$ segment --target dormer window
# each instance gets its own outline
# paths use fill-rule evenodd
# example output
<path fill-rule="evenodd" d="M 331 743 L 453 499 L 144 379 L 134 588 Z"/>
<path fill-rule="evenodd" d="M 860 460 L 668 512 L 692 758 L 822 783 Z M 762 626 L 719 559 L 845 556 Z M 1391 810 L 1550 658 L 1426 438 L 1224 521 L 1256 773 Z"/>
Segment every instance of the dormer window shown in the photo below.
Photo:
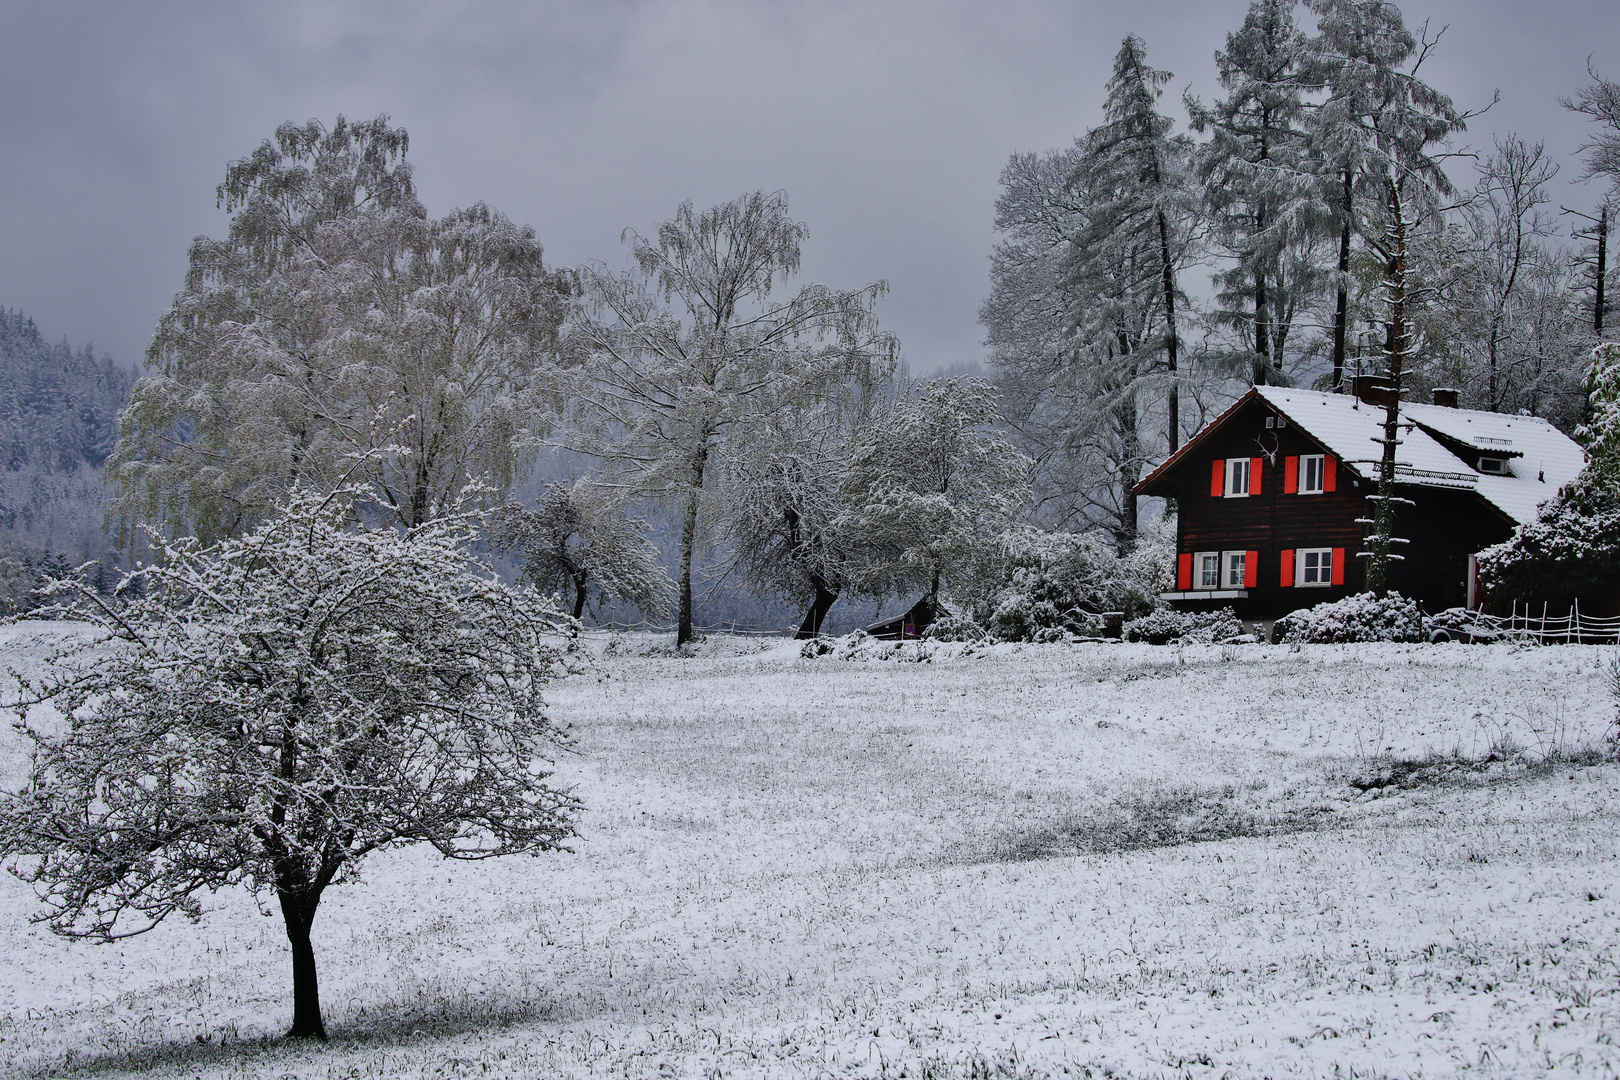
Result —
<path fill-rule="evenodd" d="M 1485 456 L 1479 459 L 1479 472 L 1495 475 L 1509 475 L 1506 458 Z"/>

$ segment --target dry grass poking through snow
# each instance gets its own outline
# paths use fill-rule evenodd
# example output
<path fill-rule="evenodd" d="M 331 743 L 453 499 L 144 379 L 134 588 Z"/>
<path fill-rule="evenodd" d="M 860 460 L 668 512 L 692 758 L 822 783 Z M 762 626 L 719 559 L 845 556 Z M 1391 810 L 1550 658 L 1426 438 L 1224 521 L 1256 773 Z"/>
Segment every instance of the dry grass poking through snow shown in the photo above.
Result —
<path fill-rule="evenodd" d="M 1146 646 L 910 648 L 907 659 L 803 660 L 790 644 L 757 651 L 715 641 L 698 656 L 616 655 L 552 693 L 558 715 L 575 723 L 580 756 L 563 764 L 590 809 L 578 855 L 460 866 L 409 850 L 376 859 L 360 885 L 332 891 L 315 927 L 332 1044 L 316 1049 L 275 1040 L 289 1013 L 287 956 L 279 925 L 242 896 L 221 893 L 198 928 L 180 924 L 116 947 L 66 943 L 26 925 L 30 897 L 15 881 L 0 885 L 0 1061 L 14 1074 L 201 1076 L 763 1076 L 782 1077 L 1615 1075 L 1620 1027 L 1620 767 L 1593 757 L 1613 714 L 1602 681 L 1603 650 L 1444 646 L 1156 648 Z M 36 648 L 15 628 L 0 644 L 13 659 Z M 7 783 L 22 765 L 7 742 Z"/>

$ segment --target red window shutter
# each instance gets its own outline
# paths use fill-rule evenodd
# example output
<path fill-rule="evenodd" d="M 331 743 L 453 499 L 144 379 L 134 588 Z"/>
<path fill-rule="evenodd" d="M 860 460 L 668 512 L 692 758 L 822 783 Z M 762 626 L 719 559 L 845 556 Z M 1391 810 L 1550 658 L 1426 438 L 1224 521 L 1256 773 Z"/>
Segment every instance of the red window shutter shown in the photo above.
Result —
<path fill-rule="evenodd" d="M 1188 553 L 1178 555 L 1177 584 L 1177 589 L 1183 591 L 1190 590 L 1192 585 L 1193 555 Z"/>
<path fill-rule="evenodd" d="M 1258 551 L 1247 551 L 1245 561 L 1245 588 L 1253 588 L 1257 585 L 1258 557 Z"/>
<path fill-rule="evenodd" d="M 1299 460 L 1298 456 L 1287 456 L 1285 460 L 1284 493 L 1289 494 L 1295 494 L 1298 490 L 1298 470 Z"/>
<path fill-rule="evenodd" d="M 1261 482 L 1264 459 L 1260 457 L 1255 457 L 1250 460 L 1249 495 L 1261 495 Z"/>
<path fill-rule="evenodd" d="M 1216 459 L 1213 463 L 1211 486 L 1211 495 L 1215 497 L 1222 497 L 1225 492 L 1226 463 L 1224 459 Z"/>
<path fill-rule="evenodd" d="M 1327 454 L 1324 458 L 1324 475 L 1323 488 L 1324 492 L 1334 492 L 1336 488 L 1336 481 L 1337 463 L 1335 458 Z"/>
<path fill-rule="evenodd" d="M 1295 549 L 1286 549 L 1281 552 L 1280 577 L 1280 586 L 1286 588 L 1294 586 L 1295 560 Z"/>
<path fill-rule="evenodd" d="M 1333 561 L 1332 572 L 1332 585 L 1343 585 L 1345 581 L 1345 548 L 1334 548 L 1332 556 Z M 1331 469 L 1327 475 L 1332 476 Z M 1331 457 L 1327 461 L 1332 462 Z"/>

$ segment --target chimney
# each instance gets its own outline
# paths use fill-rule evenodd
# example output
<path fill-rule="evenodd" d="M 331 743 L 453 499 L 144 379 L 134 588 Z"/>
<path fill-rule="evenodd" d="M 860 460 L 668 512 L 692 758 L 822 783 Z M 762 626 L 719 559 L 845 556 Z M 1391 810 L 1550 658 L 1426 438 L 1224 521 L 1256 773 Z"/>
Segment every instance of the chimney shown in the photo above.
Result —
<path fill-rule="evenodd" d="M 1391 395 L 1391 386 L 1384 377 L 1375 375 L 1358 375 L 1351 378 L 1351 393 L 1366 404 L 1382 407 L 1387 406 Z"/>
<path fill-rule="evenodd" d="M 1435 406 L 1455 409 L 1459 407 L 1459 390 L 1454 388 L 1434 387 L 1432 393 L 1432 404 Z"/>

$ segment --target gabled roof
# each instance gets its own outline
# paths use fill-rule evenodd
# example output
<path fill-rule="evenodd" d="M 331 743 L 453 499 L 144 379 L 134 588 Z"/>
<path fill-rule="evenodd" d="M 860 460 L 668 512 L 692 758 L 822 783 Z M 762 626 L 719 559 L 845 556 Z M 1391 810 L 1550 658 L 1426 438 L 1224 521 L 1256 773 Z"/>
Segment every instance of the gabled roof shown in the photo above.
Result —
<path fill-rule="evenodd" d="M 1411 486 L 1472 490 L 1512 520 L 1522 523 L 1533 519 L 1540 504 L 1577 476 L 1586 462 L 1582 449 L 1545 419 L 1426 405 L 1402 403 L 1396 481 Z M 1351 395 L 1269 386 L 1252 388 L 1138 485 L 1138 493 L 1188 455 L 1241 407 L 1256 397 L 1316 441 L 1361 479 L 1376 479 L 1385 412 L 1381 406 L 1370 405 Z M 1449 442 L 1485 455 L 1509 459 L 1509 474 L 1482 474 L 1446 446 Z"/>

